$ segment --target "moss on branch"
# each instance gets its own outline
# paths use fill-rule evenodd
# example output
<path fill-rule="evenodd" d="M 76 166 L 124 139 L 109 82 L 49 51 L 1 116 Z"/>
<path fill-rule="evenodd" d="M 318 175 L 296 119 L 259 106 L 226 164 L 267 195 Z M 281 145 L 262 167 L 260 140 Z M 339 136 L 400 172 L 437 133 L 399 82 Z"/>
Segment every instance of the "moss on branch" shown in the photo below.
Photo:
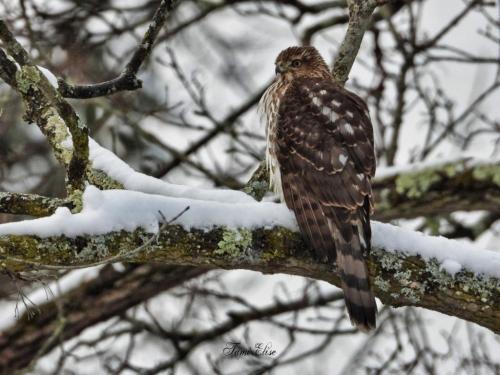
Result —
<path fill-rule="evenodd" d="M 89 153 L 88 140 L 88 129 L 79 119 L 76 113 L 70 104 L 66 102 L 56 89 L 33 63 L 24 49 L 8 29 L 4 21 L 0 20 L 0 39 L 3 43 L 7 51 L 19 65 L 15 75 L 16 84 L 12 86 L 21 94 L 26 109 L 25 118 L 27 122 L 37 124 L 49 141 L 54 151 L 56 158 L 66 167 L 67 177 L 67 189 L 70 196 L 79 197 L 84 189 L 84 185 Z M 72 135 L 73 147 L 73 152 L 65 151 L 62 145 L 62 137 L 68 132 Z M 57 124 L 64 123 L 64 130 Z"/>
<path fill-rule="evenodd" d="M 65 206 L 71 209 L 73 208 L 72 203 L 68 200 L 46 197 L 34 194 L 13 193 L 7 192 L 0 192 L 0 213 L 4 213 L 24 215 L 39 217 L 47 216 L 53 214 L 58 207 Z"/>
<path fill-rule="evenodd" d="M 376 212 L 375 217 L 380 220 L 388 220 L 396 218 L 411 218 L 422 216 L 444 215 L 456 211 L 486 210 L 492 212 L 500 212 L 500 163 L 496 162 L 488 163 L 475 163 L 473 159 L 463 159 L 455 161 L 422 168 L 414 171 L 403 171 L 381 178 L 376 178 L 373 184 L 376 200 Z"/>
<path fill-rule="evenodd" d="M 117 232 L 95 236 L 37 238 L 33 236 L 0 236 L 0 267 L 13 271 L 47 268 L 61 269 L 85 267 L 108 260 L 144 263 L 149 262 L 160 262 L 165 264 L 227 269 L 246 269 L 269 273 L 284 273 L 309 277 L 340 285 L 334 266 L 314 261 L 311 252 L 304 244 L 298 234 L 282 228 L 236 231 L 225 228 L 215 228 L 211 231 L 185 230 L 179 226 L 171 225 L 164 228 L 152 242 L 151 235 L 139 230 L 132 232 Z M 388 252 L 383 249 L 374 249 L 369 257 L 369 268 L 376 295 L 386 304 L 397 306 L 420 306 L 474 322 L 500 333 L 500 281 L 492 278 L 482 278 L 464 269 L 453 276 L 441 269 L 436 260 L 425 260 L 420 257 Z"/>

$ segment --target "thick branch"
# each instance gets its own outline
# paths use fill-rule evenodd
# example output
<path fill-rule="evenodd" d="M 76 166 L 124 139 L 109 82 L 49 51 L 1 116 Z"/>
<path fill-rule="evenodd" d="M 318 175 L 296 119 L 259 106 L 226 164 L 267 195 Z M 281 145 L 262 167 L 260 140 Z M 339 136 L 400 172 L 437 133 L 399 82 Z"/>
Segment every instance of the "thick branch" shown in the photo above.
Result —
<path fill-rule="evenodd" d="M 151 236 L 142 231 L 109 233 L 105 235 L 80 236 L 75 238 L 57 237 L 43 239 L 32 236 L 0 236 L 0 259 L 4 268 L 11 270 L 27 270 L 31 269 L 85 267 L 110 258 L 135 262 L 161 262 L 166 264 L 229 269 L 248 269 L 268 273 L 284 273 L 309 277 L 341 285 L 332 265 L 316 262 L 297 234 L 283 228 L 247 230 L 236 233 L 228 229 L 218 228 L 208 231 L 195 230 L 187 231 L 179 226 L 171 225 L 163 228 L 159 236 L 151 242 Z M 425 260 L 417 256 L 388 252 L 383 249 L 374 248 L 368 259 L 372 283 L 376 294 L 385 304 L 396 306 L 418 306 L 437 311 L 471 321 L 500 333 L 500 281 L 493 278 L 482 278 L 464 269 L 453 276 L 440 269 L 440 265 L 435 260 Z M 129 254 L 129 256 L 116 257 L 117 254 Z M 141 251 L 133 251 L 145 244 Z"/>
<path fill-rule="evenodd" d="M 375 178 L 373 185 L 376 198 L 376 207 L 375 218 L 383 221 L 400 218 L 413 218 L 422 216 L 445 215 L 457 211 L 467 211 L 484 210 L 492 212 L 500 212 L 500 163 L 496 161 L 489 163 L 472 159 L 463 159 L 429 166 L 422 166 L 414 165 L 399 171 L 395 169 L 394 173 L 386 173 Z"/>

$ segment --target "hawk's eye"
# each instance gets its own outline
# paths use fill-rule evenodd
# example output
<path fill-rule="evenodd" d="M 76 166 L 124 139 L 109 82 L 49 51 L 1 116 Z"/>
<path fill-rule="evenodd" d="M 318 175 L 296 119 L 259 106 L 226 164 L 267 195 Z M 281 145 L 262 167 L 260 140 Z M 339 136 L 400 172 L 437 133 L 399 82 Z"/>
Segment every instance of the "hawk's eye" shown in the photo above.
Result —
<path fill-rule="evenodd" d="M 293 67 L 299 67 L 301 65 L 301 61 L 299 60 L 293 60 L 291 64 Z"/>

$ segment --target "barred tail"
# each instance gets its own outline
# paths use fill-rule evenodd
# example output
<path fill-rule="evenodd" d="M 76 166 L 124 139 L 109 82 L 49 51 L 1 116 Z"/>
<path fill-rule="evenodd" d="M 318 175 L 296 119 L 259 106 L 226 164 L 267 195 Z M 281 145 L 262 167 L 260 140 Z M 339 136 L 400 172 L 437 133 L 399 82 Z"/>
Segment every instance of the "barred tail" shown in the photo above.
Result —
<path fill-rule="evenodd" d="M 368 331 L 375 328 L 376 324 L 376 317 L 377 309 L 375 299 L 369 283 L 367 267 L 362 257 L 362 251 L 360 247 L 352 244 L 338 243 L 337 260 L 338 268 L 342 282 L 342 288 L 344 292 L 346 306 L 352 323 L 364 331 Z"/>
<path fill-rule="evenodd" d="M 371 235 L 369 217 L 370 202 L 366 198 L 364 206 L 350 209 L 324 205 L 309 196 L 308 189 L 303 186 L 297 176 L 285 173 L 282 177 L 284 197 L 288 207 L 294 211 L 301 232 L 308 240 L 314 249 L 316 257 L 321 261 L 336 262 L 338 271 L 341 278 L 347 309 L 352 323 L 364 331 L 374 329 L 376 325 L 376 315 L 377 311 L 375 299 L 370 287 L 367 267 L 363 255 L 364 250 L 370 250 Z"/>
<path fill-rule="evenodd" d="M 352 236 L 349 241 L 346 241 L 339 231 L 334 230 L 334 236 L 336 247 L 338 272 L 342 282 L 342 287 L 347 308 L 352 324 L 357 326 L 364 331 L 370 331 L 376 327 L 376 318 L 377 310 L 375 298 L 370 286 L 368 270 L 366 264 L 362 251 L 370 249 L 370 242 L 369 221 L 368 223 L 368 233 L 366 233 L 366 226 L 360 223 L 355 226 L 351 226 L 352 230 Z"/>

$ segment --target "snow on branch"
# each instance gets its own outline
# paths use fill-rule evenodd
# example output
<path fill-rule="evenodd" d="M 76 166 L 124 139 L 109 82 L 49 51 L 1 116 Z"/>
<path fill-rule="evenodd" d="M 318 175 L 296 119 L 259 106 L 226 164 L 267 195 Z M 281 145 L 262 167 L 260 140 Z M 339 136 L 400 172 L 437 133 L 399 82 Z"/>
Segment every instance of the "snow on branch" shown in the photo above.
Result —
<path fill-rule="evenodd" d="M 126 189 L 136 191 L 152 194 L 156 194 L 174 197 L 180 197 L 230 203 L 256 202 L 252 197 L 240 191 L 216 189 L 210 189 L 196 188 L 183 185 L 174 184 L 140 173 L 136 171 L 110 151 L 102 147 L 96 142 L 89 138 L 90 155 L 89 156 L 90 164 L 94 170 L 101 171 L 107 176 L 117 182 Z M 71 142 L 66 142 L 67 147 L 71 145 Z"/>
<path fill-rule="evenodd" d="M 500 160 L 489 160 L 473 158 L 458 158 L 436 162 L 425 162 L 378 169 L 373 185 L 376 201 L 376 219 L 387 220 L 398 218 L 412 218 L 423 216 L 444 215 L 457 211 L 463 211 L 486 210 L 492 212 L 500 212 Z"/>
<path fill-rule="evenodd" d="M 244 268 L 267 273 L 286 273 L 310 277 L 340 285 L 333 265 L 316 262 L 296 231 L 296 224 L 292 214 L 282 205 L 271 203 L 226 203 L 193 199 L 168 197 L 138 192 L 119 190 L 100 191 L 94 187 L 88 187 L 83 195 L 83 210 L 73 215 L 66 207 L 59 208 L 54 215 L 44 218 L 0 225 L 0 265 L 12 271 L 47 268 L 60 269 L 85 267 L 96 264 L 117 261 L 140 262 L 160 262 L 173 265 L 189 265 L 228 269 Z M 373 222 L 373 250 L 369 257 L 369 268 L 376 295 L 386 304 L 419 306 L 467 319 L 500 333 L 500 254 L 443 238 L 431 237 L 387 224 Z M 168 221 L 182 213 L 174 222 L 164 226 Z"/>
<path fill-rule="evenodd" d="M 54 150 L 54 154 L 61 164 L 66 167 L 68 194 L 77 196 L 84 189 L 86 169 L 88 158 L 88 128 L 79 118 L 72 106 L 60 95 L 49 79 L 50 75 L 46 69 L 42 71 L 32 61 L 27 52 L 8 29 L 5 21 L 0 20 L 0 38 L 6 51 L 10 54 L 17 64 L 10 60 L 5 53 L 0 53 L 0 77 L 5 78 L 8 83 L 14 86 L 21 96 L 26 108 L 25 119 L 30 123 L 36 123 L 49 140 Z M 65 155 L 61 152 L 60 135 L 69 132 L 72 137 L 74 150 L 71 155 Z M 15 72 L 15 80 L 6 76 Z M 64 128 L 64 133 L 60 130 Z"/>

